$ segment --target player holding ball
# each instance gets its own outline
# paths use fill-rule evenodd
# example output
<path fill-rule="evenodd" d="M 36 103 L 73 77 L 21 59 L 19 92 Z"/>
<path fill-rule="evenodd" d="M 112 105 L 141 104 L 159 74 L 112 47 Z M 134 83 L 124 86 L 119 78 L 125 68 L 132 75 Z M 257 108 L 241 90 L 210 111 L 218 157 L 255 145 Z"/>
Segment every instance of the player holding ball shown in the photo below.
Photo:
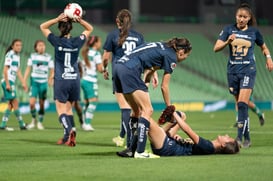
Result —
<path fill-rule="evenodd" d="M 81 12 L 78 16 L 73 13 L 72 12 L 73 16 L 67 15 L 64 13 L 62 13 L 57 17 L 49 20 L 41 24 L 40 28 L 42 32 L 55 49 L 54 91 L 54 98 L 57 112 L 59 117 L 59 121 L 64 129 L 64 133 L 63 137 L 56 143 L 60 145 L 76 146 L 76 130 L 72 129 L 74 127 L 74 123 L 72 107 L 75 102 L 80 99 L 80 74 L 77 61 L 78 60 L 79 52 L 86 40 L 93 30 L 93 27 L 86 21 L 81 18 Z M 85 29 L 80 35 L 75 37 L 71 37 L 70 32 L 72 29 L 72 20 L 79 24 Z M 51 32 L 50 27 L 58 23 L 58 28 L 60 32 L 60 36 L 57 36 Z M 71 5 L 70 4 L 70 8 L 73 8 Z M 74 12 L 78 10 L 74 9 Z"/>

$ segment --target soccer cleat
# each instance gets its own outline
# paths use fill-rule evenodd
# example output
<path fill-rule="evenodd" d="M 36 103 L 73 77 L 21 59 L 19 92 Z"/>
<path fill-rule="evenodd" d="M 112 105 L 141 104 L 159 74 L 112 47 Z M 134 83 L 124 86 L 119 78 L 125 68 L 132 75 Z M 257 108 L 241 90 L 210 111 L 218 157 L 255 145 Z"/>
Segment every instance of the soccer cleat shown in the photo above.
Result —
<path fill-rule="evenodd" d="M 129 157 L 134 157 L 134 155 L 132 151 L 128 148 L 124 150 L 119 152 L 116 152 L 117 155 L 121 157 L 126 157 L 131 158 Z"/>
<path fill-rule="evenodd" d="M 37 123 L 37 128 L 40 130 L 44 130 L 44 127 L 42 123 L 40 122 Z"/>
<path fill-rule="evenodd" d="M 75 147 L 76 145 L 76 133 L 73 129 L 72 131 L 71 129 L 68 140 L 64 143 L 64 144 L 71 147 Z"/>
<path fill-rule="evenodd" d="M 124 146 L 125 139 L 120 137 L 121 136 L 116 136 L 118 137 L 115 137 L 111 140 L 117 145 L 115 146 L 122 147 Z"/>
<path fill-rule="evenodd" d="M 31 123 L 27 125 L 27 129 L 31 129 L 35 128 L 35 126 L 36 120 L 34 119 L 32 119 Z"/>
<path fill-rule="evenodd" d="M 175 106 L 173 105 L 169 105 L 171 106 L 167 106 L 163 111 L 160 116 L 158 120 L 158 124 L 161 125 L 165 124 L 166 122 L 170 122 L 172 118 L 173 114 L 175 110 Z"/>
<path fill-rule="evenodd" d="M 263 112 L 262 114 L 259 118 L 260 125 L 263 126 L 265 121 L 265 117 Z"/>
<path fill-rule="evenodd" d="M 62 138 L 58 140 L 57 143 L 59 145 L 63 145 L 65 143 L 63 139 L 64 138 Z"/>
<path fill-rule="evenodd" d="M 251 144 L 250 140 L 245 140 L 242 145 L 244 149 L 245 148 L 249 148 L 251 145 Z"/>
<path fill-rule="evenodd" d="M 27 126 L 22 126 L 21 125 L 20 130 L 28 130 Z"/>
<path fill-rule="evenodd" d="M 92 126 L 91 124 L 85 124 L 85 122 L 82 126 L 82 129 L 85 131 L 94 131 L 95 130 Z"/>
<path fill-rule="evenodd" d="M 9 127 L 5 126 L 6 127 L 0 127 L 0 130 L 13 131 L 14 131 L 14 128 Z"/>
<path fill-rule="evenodd" d="M 134 158 L 159 158 L 161 157 L 152 153 L 144 152 L 140 153 L 136 152 L 135 151 Z"/>

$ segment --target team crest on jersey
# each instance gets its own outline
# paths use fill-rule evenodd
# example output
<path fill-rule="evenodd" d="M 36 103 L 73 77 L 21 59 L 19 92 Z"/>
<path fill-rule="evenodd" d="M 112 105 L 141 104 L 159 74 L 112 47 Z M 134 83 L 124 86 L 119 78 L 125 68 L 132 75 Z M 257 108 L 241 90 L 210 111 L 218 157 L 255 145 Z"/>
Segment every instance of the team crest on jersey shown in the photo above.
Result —
<path fill-rule="evenodd" d="M 83 40 L 84 40 L 84 35 L 80 35 L 80 39 Z"/>
<path fill-rule="evenodd" d="M 62 47 L 58 47 L 58 50 L 61 51 L 62 51 L 63 48 Z"/>
<path fill-rule="evenodd" d="M 171 69 L 174 70 L 176 66 L 176 63 L 171 63 Z"/>

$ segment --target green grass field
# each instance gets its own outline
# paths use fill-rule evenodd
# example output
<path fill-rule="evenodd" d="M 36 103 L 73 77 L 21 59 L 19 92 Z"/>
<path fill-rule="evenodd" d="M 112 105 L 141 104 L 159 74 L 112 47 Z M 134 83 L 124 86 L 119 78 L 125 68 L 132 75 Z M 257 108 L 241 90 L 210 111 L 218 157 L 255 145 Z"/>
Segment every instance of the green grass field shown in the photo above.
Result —
<path fill-rule="evenodd" d="M 162 157 L 159 159 L 147 159 L 119 158 L 115 153 L 123 149 L 115 146 L 112 142 L 112 137 L 117 136 L 119 131 L 119 112 L 97 112 L 93 121 L 94 132 L 84 132 L 77 126 L 77 146 L 72 148 L 64 146 L 59 146 L 54 143 L 62 136 L 63 131 L 61 127 L 58 123 L 56 113 L 47 113 L 45 119 L 44 125 L 46 129 L 42 131 L 36 129 L 28 131 L 20 131 L 13 115 L 11 115 L 8 126 L 16 128 L 15 132 L 0 131 L 0 181 L 13 180 L 29 180 L 27 181 L 48 180 L 52 181 L 57 180 L 75 181 L 84 180 L 183 180 L 197 181 L 201 180 L 218 181 L 253 181 L 251 180 L 269 181 L 273 180 L 272 164 L 273 162 L 273 124 L 272 119 L 273 115 L 273 111 L 266 111 L 266 123 L 262 128 L 258 122 L 257 117 L 250 111 L 251 125 L 252 147 L 248 149 L 241 149 L 240 153 L 236 155 L 184 156 L 186 157 Z M 192 112 L 187 113 L 188 121 L 194 130 L 201 136 L 211 140 L 219 134 L 228 134 L 233 137 L 236 136 L 236 129 L 232 128 L 235 118 L 234 112 L 227 111 L 210 113 Z M 30 115 L 23 115 L 25 121 L 29 123 Z M 154 117 L 158 117 L 159 112 L 155 112 Z M 150 149 L 149 144 L 146 149 Z"/>

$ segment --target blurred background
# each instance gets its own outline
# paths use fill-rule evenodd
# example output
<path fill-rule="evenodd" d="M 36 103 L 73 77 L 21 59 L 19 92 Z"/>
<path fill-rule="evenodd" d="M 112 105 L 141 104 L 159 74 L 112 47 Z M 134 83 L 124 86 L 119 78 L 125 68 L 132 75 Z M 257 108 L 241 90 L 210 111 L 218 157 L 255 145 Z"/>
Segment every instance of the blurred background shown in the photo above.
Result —
<path fill-rule="evenodd" d="M 266 43 L 272 54 L 273 50 L 273 37 L 272 33 L 273 17 L 273 1 L 259 0 L 161 0 L 154 1 L 152 0 L 77 0 L 73 1 L 65 0 L 0 0 L 0 53 L 1 61 L 0 70 L 3 70 L 4 52 L 14 38 L 19 38 L 23 40 L 23 50 L 21 54 L 21 68 L 24 73 L 28 57 L 33 50 L 33 45 L 35 40 L 40 39 L 45 40 L 39 29 L 39 25 L 43 22 L 60 14 L 68 3 L 73 2 L 79 3 L 82 7 L 84 11 L 84 19 L 88 20 L 95 27 L 93 35 L 101 36 L 103 43 L 107 35 L 115 26 L 115 18 L 118 11 L 123 8 L 129 9 L 133 15 L 133 28 L 142 33 L 146 41 L 164 41 L 174 37 L 186 37 L 191 41 L 193 48 L 191 56 L 177 67 L 172 76 L 172 81 L 170 86 L 172 101 L 183 106 L 184 109 L 203 110 L 207 104 L 213 109 L 216 107 L 234 109 L 233 98 L 228 91 L 226 77 L 226 66 L 228 54 L 227 50 L 217 53 L 213 53 L 213 46 L 220 32 L 225 25 L 235 23 L 235 11 L 238 5 L 244 2 L 249 3 L 253 10 L 257 20 L 259 29 L 263 35 Z M 257 47 L 255 51 L 257 63 L 257 77 L 253 95 L 255 102 L 265 109 L 272 109 L 273 91 L 273 75 L 265 69 L 265 58 Z M 105 105 L 115 103 L 115 98 L 112 94 L 112 82 L 104 80 L 99 74 L 99 95 L 100 101 Z M 151 100 L 155 103 L 163 103 L 160 88 L 154 89 L 150 88 Z M 24 92 L 20 86 L 20 82 L 17 82 L 19 100 L 22 102 L 28 102 L 28 95 Z M 75 23 L 73 29 L 73 33 L 75 36 L 82 32 L 82 28 Z M 47 52 L 53 55 L 53 47 L 47 42 Z M 48 98 L 49 102 L 53 102 L 52 88 L 50 88 Z M 53 27 L 53 32 L 58 34 L 57 27 Z M 0 95 L 3 96 L 2 89 Z"/>

